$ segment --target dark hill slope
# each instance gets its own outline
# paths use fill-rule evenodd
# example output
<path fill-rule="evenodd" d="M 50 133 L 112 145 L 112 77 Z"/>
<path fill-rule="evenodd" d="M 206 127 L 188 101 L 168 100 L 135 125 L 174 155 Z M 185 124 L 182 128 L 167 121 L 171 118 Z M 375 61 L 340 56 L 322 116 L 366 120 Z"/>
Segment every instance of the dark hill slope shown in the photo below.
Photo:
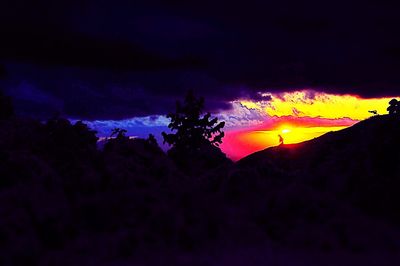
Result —
<path fill-rule="evenodd" d="M 352 127 L 336 132 L 332 132 L 315 139 L 298 144 L 277 146 L 253 154 L 239 161 L 237 165 L 239 169 L 251 170 L 255 175 L 267 178 L 285 180 L 308 185 L 321 192 L 333 193 L 337 198 L 350 202 L 368 214 L 387 219 L 398 224 L 400 223 L 400 212 L 398 212 L 400 204 L 400 122 L 399 118 L 386 115 L 373 117 L 358 123 Z"/>
<path fill-rule="evenodd" d="M 173 160 L 151 139 L 130 139 L 123 136 L 108 140 L 103 150 L 98 151 L 96 133 L 80 122 L 73 124 L 62 118 L 53 119 L 45 123 L 10 117 L 0 121 L 0 265 L 226 265 L 255 265 L 249 256 L 240 263 L 213 263 L 199 257 L 206 253 L 213 262 L 215 255 L 231 257 L 232 249 L 239 255 L 249 247 L 255 247 L 255 252 L 263 259 L 265 246 L 271 254 L 283 249 L 286 262 L 278 265 L 345 265 L 341 263 L 296 263 L 293 255 L 299 251 L 307 253 L 359 254 L 363 260 L 370 254 L 387 261 L 386 253 L 397 254 L 400 249 L 399 227 L 388 223 L 386 219 L 396 208 L 397 175 L 377 175 L 389 166 L 398 166 L 386 151 L 397 142 L 397 122 L 385 117 L 363 122 L 353 128 L 298 145 L 284 146 L 256 154 L 236 164 L 222 163 L 215 168 L 197 161 L 199 157 L 188 157 L 194 176 L 185 174 Z M 367 200 L 377 204 L 374 210 L 378 218 L 362 212 L 357 206 L 369 206 Z M 200 254 L 193 262 L 173 263 L 175 258 L 195 257 Z M 380 263 L 375 265 L 400 265 L 396 262 Z M 375 142 L 373 152 L 364 147 Z M 367 165 L 370 169 L 360 168 L 356 161 Z M 204 162 L 209 162 L 212 157 L 206 152 Z M 341 166 L 327 172 L 327 166 Z M 351 265 L 374 265 L 353 262 Z M 380 206 L 384 206 L 382 213 L 377 212 Z M 354 138 L 354 145 L 346 144 Z M 353 186 L 349 185 L 347 180 L 353 180 Z M 143 263 L 148 257 L 152 263 Z M 391 139 L 384 134 L 391 132 Z M 341 260 L 348 262 L 345 255 Z M 383 145 L 380 138 L 388 143 Z"/>

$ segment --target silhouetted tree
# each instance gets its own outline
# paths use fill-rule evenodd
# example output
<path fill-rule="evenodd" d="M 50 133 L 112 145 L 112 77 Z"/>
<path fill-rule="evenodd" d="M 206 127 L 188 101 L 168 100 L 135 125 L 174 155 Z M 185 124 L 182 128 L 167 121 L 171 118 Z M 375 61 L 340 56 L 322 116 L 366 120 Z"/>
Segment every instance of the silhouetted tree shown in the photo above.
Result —
<path fill-rule="evenodd" d="M 73 126 L 73 130 L 76 136 L 75 142 L 76 141 L 82 145 L 80 146 L 85 146 L 85 145 L 93 148 L 98 146 L 97 145 L 98 137 L 96 136 L 97 132 L 98 131 L 93 130 L 87 126 L 88 125 L 84 123 L 81 121 L 77 121 Z"/>
<path fill-rule="evenodd" d="M 122 139 L 126 138 L 126 136 L 127 130 L 118 128 L 114 128 L 111 133 L 110 137 L 114 137 L 115 135 L 116 139 Z"/>
<path fill-rule="evenodd" d="M 186 97 L 183 103 L 178 101 L 176 105 L 176 112 L 167 114 L 171 121 L 168 127 L 176 133 L 168 134 L 163 132 L 164 143 L 167 143 L 173 147 L 168 152 L 169 157 L 172 158 L 178 167 L 187 174 L 192 176 L 199 175 L 213 168 L 218 167 L 226 163 L 230 163 L 230 161 L 218 147 L 222 143 L 224 122 L 218 122 L 218 118 L 211 118 L 210 112 L 202 116 L 204 105 L 204 99 L 195 97 L 192 92 L 189 92 Z"/>
<path fill-rule="evenodd" d="M 12 117 L 14 114 L 14 112 L 11 100 L 10 98 L 6 96 L 0 91 L 0 120 L 4 119 L 8 119 Z"/>
<path fill-rule="evenodd" d="M 157 141 L 153 134 L 149 134 L 148 139 L 145 141 L 150 145 L 159 147 L 157 146 L 159 146 Z"/>
<path fill-rule="evenodd" d="M 92 130 L 85 124 L 81 121 L 77 121 L 74 125 L 69 120 L 64 118 L 49 119 L 45 125 L 46 141 L 47 149 L 64 156 L 71 156 L 71 154 L 84 153 L 89 152 L 87 151 L 94 152 L 97 148 L 97 140 L 96 131 Z"/>
<path fill-rule="evenodd" d="M 210 144 L 218 147 L 222 142 L 222 138 L 224 137 L 224 133 L 222 130 L 226 122 L 218 122 L 217 118 L 211 118 L 211 114 L 208 113 L 201 117 L 204 106 L 204 98 L 196 98 L 192 92 L 188 92 L 184 101 L 183 104 L 178 101 L 176 105 L 176 112 L 168 114 L 167 117 L 171 119 L 171 123 L 167 126 L 173 131 L 177 132 L 174 134 L 168 134 L 164 132 L 162 134 L 165 143 L 167 143 L 177 149 L 182 150 L 195 150 L 205 145 Z"/>
<path fill-rule="evenodd" d="M 396 99 L 392 99 L 389 103 L 389 107 L 387 108 L 387 112 L 388 111 L 390 115 L 400 115 L 400 102 Z"/>

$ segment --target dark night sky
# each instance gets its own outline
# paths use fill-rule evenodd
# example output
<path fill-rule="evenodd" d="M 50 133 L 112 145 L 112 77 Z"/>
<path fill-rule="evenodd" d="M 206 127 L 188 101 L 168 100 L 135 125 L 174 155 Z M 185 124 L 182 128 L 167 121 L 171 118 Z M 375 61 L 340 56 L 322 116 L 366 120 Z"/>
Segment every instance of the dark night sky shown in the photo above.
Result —
<path fill-rule="evenodd" d="M 386 0 L 358 1 L 200 1 L 196 4 L 185 1 L 106 1 L 82 0 L 38 1 L 2 0 L 0 4 L 0 60 L 6 71 L 5 78 L 1 81 L 3 89 L 13 97 L 18 109 L 23 113 L 40 116 L 58 111 L 70 117 L 92 119 L 115 119 L 154 114 L 164 114 L 172 109 L 176 98 L 180 98 L 187 89 L 192 89 L 205 96 L 211 109 L 228 108 L 226 101 L 242 97 L 257 97 L 256 91 L 288 91 L 301 88 L 312 88 L 337 93 L 355 93 L 365 97 L 398 95 L 400 83 L 400 26 L 399 5 Z"/>

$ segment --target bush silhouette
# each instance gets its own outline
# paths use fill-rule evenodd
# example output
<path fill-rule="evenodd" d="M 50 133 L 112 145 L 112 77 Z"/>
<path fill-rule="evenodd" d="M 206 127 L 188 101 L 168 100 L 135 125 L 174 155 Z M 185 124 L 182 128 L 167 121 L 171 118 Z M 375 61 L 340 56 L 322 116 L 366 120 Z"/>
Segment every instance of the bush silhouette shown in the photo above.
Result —
<path fill-rule="evenodd" d="M 400 115 L 400 102 L 396 99 L 392 99 L 389 103 L 389 107 L 387 108 L 387 112 L 388 111 L 390 115 Z"/>
<path fill-rule="evenodd" d="M 81 157 L 92 156 L 97 150 L 97 140 L 96 131 L 91 129 L 81 121 L 77 121 L 74 125 L 69 120 L 64 118 L 49 119 L 44 126 L 43 133 L 44 140 L 41 149 L 45 152 L 49 154 L 54 158 L 62 158 L 67 160 L 71 158 L 77 159 Z"/>
<path fill-rule="evenodd" d="M 111 133 L 110 138 L 115 137 L 117 139 L 122 139 L 126 138 L 126 136 L 127 130 L 118 128 L 114 128 Z"/>

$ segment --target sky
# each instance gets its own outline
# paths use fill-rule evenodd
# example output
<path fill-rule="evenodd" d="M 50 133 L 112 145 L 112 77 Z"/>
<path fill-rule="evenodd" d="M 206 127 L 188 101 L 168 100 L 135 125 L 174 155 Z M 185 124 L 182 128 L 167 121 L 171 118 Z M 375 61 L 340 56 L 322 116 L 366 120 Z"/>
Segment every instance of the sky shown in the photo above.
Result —
<path fill-rule="evenodd" d="M 318 137 L 326 133 L 343 129 L 372 116 L 386 114 L 389 101 L 392 97 L 365 98 L 355 95 L 339 95 L 311 90 L 300 90 L 291 92 L 272 93 L 260 92 L 259 100 L 238 99 L 230 102 L 231 108 L 213 113 L 220 121 L 225 121 L 225 137 L 220 147 L 223 152 L 230 158 L 235 161 L 257 151 L 273 146 L 279 145 L 279 135 L 283 138 L 285 144 L 297 143 Z M 155 135 L 161 145 L 163 141 L 160 132 L 170 132 L 168 128 L 169 120 L 165 115 L 153 115 L 151 116 L 137 117 L 119 120 L 84 120 L 90 127 L 98 131 L 98 136 L 107 137 L 113 128 L 125 128 L 130 136 L 145 138 L 151 133 Z M 163 146 L 166 150 L 169 146 Z"/>
<path fill-rule="evenodd" d="M 109 125 L 126 126 L 132 135 L 146 135 L 150 129 L 157 134 L 166 128 L 165 114 L 174 110 L 175 101 L 182 98 L 189 89 L 206 98 L 207 110 L 222 118 L 230 118 L 226 128 L 227 134 L 222 149 L 236 158 L 278 141 L 277 132 L 270 132 L 271 125 L 259 128 L 259 124 L 288 119 L 306 122 L 313 117 L 315 130 L 325 133 L 326 123 L 342 121 L 337 127 L 348 126 L 371 115 L 363 108 L 385 110 L 376 100 L 400 96 L 400 29 L 399 2 L 385 0 L 343 1 L 296 1 L 292 0 L 272 1 L 214 1 L 206 0 L 196 3 L 178 0 L 167 1 L 155 0 L 141 1 L 67 0 L 51 1 L 5 0 L 0 2 L 0 89 L 12 97 L 18 114 L 43 119 L 59 115 L 75 120 L 83 120 L 103 127 L 96 128 L 105 135 Z M 235 149 L 249 140 L 262 139 L 252 148 Z M 286 142 L 294 141 L 295 130 L 285 132 Z M 321 133 L 304 132 L 311 137 Z M 262 137 L 271 134 L 267 144 Z M 253 130 L 247 136 L 242 130 Z M 306 98 L 306 102 L 296 102 L 301 98 Z M 360 104 L 363 110 L 354 108 Z"/>

